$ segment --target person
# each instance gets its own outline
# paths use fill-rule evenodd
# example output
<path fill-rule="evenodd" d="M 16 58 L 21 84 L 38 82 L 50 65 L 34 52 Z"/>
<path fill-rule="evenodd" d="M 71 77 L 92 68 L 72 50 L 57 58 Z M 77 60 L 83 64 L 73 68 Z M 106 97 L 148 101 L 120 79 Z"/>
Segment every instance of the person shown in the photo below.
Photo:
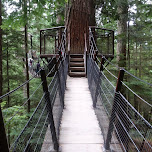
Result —
<path fill-rule="evenodd" d="M 39 73 L 40 68 L 40 64 L 38 60 L 36 71 L 36 72 L 39 77 L 40 71 Z"/>
<path fill-rule="evenodd" d="M 30 73 L 33 74 L 33 60 L 34 59 L 30 58 L 28 60 L 28 65 Z"/>

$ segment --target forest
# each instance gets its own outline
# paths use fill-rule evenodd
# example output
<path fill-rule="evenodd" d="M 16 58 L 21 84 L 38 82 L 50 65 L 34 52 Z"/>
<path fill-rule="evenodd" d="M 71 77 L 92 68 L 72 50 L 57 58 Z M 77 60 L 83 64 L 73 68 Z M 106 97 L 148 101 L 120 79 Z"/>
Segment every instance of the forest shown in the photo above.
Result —
<path fill-rule="evenodd" d="M 45 62 L 39 59 L 40 51 L 40 30 L 43 29 L 60 26 L 65 26 L 68 14 L 69 5 L 73 2 L 69 0 L 0 0 L 0 96 L 4 95 L 17 87 L 21 84 L 31 79 L 36 71 L 36 68 L 38 61 L 42 67 Z M 89 26 L 95 26 L 103 28 L 110 29 L 115 31 L 114 48 L 114 58 L 107 67 L 114 75 L 118 76 L 118 70 L 116 66 L 123 67 L 133 75 L 133 77 L 126 74 L 124 82 L 136 93 L 144 99 L 150 104 L 152 104 L 152 25 L 152 0 L 88 0 L 91 7 L 90 8 Z M 39 100 L 43 93 L 40 86 L 41 81 L 38 75 L 37 78 L 32 80 L 28 85 L 20 89 L 11 95 L 3 99 L 3 101 L 0 100 L 4 118 L 6 125 L 6 133 L 7 131 L 9 146 L 12 143 L 24 126 L 39 102 Z M 147 108 L 140 104 L 140 99 L 132 95 L 128 90 L 126 93 L 124 88 L 126 99 L 131 98 L 131 103 L 146 119 L 152 123 L 152 109 L 147 110 Z M 49 53 L 54 53 L 55 51 L 54 45 L 47 44 Z M 29 59 L 32 59 L 33 65 L 32 69 L 29 68 Z M 109 79 L 114 83 L 116 82 L 109 75 Z M 14 114 L 15 116 L 11 122 L 9 121 Z M 38 86 L 36 95 L 33 93 Z M 32 99 L 28 100 L 31 95 Z M 100 42 L 98 42 L 100 46 Z"/>

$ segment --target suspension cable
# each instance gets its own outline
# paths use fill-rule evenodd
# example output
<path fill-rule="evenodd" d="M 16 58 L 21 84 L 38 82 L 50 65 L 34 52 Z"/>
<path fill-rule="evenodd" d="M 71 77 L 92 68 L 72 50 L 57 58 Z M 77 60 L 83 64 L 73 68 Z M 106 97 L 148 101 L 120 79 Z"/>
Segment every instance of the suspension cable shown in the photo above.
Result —
<path fill-rule="evenodd" d="M 21 88 L 27 84 L 32 80 L 37 77 L 37 74 L 40 73 L 40 72 L 43 68 L 44 67 L 40 68 L 38 72 L 31 78 L 22 84 L 18 86 L 18 87 L 7 93 L 1 96 L 0 95 L 0 100 L 10 95 Z M 48 63 L 47 68 L 49 65 L 52 61 L 52 60 Z M 43 61 L 43 60 L 42 59 L 42 61 Z"/>
<path fill-rule="evenodd" d="M 142 82 L 152 87 L 152 84 L 145 81 L 139 78 L 132 74 L 124 68 L 122 67 L 120 67 L 114 64 L 107 59 L 106 58 L 105 56 L 102 57 L 110 64 L 114 66 L 119 69 L 122 69 L 129 75 Z"/>
<path fill-rule="evenodd" d="M 7 125 L 19 112 L 23 106 L 27 104 L 27 103 L 33 96 L 38 89 L 39 89 L 43 82 L 41 82 L 37 88 L 32 94 L 24 103 L 13 116 L 7 121 L 5 125 Z"/>

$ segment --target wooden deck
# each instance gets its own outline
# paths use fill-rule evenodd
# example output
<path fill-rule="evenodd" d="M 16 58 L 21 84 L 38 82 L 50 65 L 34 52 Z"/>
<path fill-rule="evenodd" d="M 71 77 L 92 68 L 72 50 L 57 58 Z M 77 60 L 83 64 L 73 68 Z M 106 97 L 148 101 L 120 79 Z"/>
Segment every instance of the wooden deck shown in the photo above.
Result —
<path fill-rule="evenodd" d="M 63 112 L 63 114 L 60 131 L 60 144 L 61 152 L 102 152 L 103 150 L 103 143 L 104 143 L 101 131 L 92 105 L 92 100 L 90 92 L 88 86 L 88 82 L 87 78 L 76 78 L 68 77 L 67 82 L 67 88 L 65 94 L 65 108 Z"/>

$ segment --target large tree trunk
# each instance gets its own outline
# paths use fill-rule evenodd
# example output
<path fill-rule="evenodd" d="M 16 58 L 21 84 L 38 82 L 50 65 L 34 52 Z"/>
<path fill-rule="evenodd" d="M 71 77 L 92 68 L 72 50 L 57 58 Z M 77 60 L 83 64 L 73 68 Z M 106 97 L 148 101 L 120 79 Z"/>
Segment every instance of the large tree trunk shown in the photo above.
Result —
<path fill-rule="evenodd" d="M 89 20 L 89 26 L 96 26 L 96 20 L 95 16 L 96 10 L 95 5 L 96 7 L 95 0 L 89 0 L 90 11 Z"/>
<path fill-rule="evenodd" d="M 117 50 L 117 55 L 118 63 L 120 67 L 125 67 L 126 65 L 126 51 L 127 35 L 127 28 L 128 12 L 128 1 L 126 0 L 118 0 L 117 5 L 117 10 L 119 18 L 118 21 L 117 25 L 118 29 L 118 35 Z"/>
<path fill-rule="evenodd" d="M 69 18 L 67 20 L 68 23 L 65 25 L 67 25 L 68 39 L 68 51 L 70 51 L 70 54 L 83 54 L 84 52 L 85 42 L 84 38 L 84 34 L 86 34 L 87 39 L 88 38 L 89 30 L 89 13 L 90 15 L 89 1 L 87 0 L 71 0 L 71 4 L 72 4 L 70 11 Z"/>

